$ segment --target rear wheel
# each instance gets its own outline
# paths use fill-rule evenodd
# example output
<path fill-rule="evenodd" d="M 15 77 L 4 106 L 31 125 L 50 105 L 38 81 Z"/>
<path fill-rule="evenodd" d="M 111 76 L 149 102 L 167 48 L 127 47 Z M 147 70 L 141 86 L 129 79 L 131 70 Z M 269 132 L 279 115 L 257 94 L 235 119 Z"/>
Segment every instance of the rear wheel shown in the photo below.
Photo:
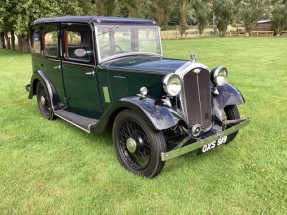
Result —
<path fill-rule="evenodd" d="M 228 106 L 224 108 L 224 120 L 231 120 L 240 119 L 240 114 L 238 110 L 237 106 L 233 105 L 229 106 Z M 227 143 L 231 141 L 237 136 L 238 132 L 239 131 L 235 132 L 227 136 L 227 140 L 226 141 Z M 227 125 L 224 129 L 227 129 L 231 127 L 231 125 Z"/>
<path fill-rule="evenodd" d="M 166 144 L 164 136 L 161 131 L 156 131 L 152 130 L 142 117 L 130 110 L 124 110 L 118 114 L 115 120 L 113 128 L 113 142 L 115 151 L 118 159 L 122 166 L 134 173 L 140 175 L 151 178 L 155 176 L 163 169 L 164 163 L 161 159 L 161 152 L 166 152 Z"/>
<path fill-rule="evenodd" d="M 51 101 L 49 96 L 48 91 L 45 85 L 40 81 L 37 83 L 36 90 L 37 102 L 41 115 L 45 118 L 49 120 L 55 119 L 55 116 L 52 108 Z"/>

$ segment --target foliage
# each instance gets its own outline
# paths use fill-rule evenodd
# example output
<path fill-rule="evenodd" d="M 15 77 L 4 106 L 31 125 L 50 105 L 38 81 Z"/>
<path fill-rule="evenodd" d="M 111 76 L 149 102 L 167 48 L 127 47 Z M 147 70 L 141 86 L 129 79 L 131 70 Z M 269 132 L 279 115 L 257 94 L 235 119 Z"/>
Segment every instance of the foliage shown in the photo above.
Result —
<path fill-rule="evenodd" d="M 240 17 L 243 21 L 245 28 L 245 29 L 249 36 L 250 34 L 251 36 L 251 31 L 253 26 L 258 22 L 261 17 L 261 20 L 268 7 L 269 3 L 269 1 L 263 0 L 243 0 L 240 5 L 240 9 L 239 13 Z"/>
<path fill-rule="evenodd" d="M 183 36 L 188 27 L 187 24 L 187 15 L 190 8 L 190 0 L 178 0 L 179 9 L 180 15 L 179 24 L 178 26 L 181 37 Z"/>
<path fill-rule="evenodd" d="M 148 2 L 149 1 L 135 0 L 132 1 L 128 0 L 121 0 L 123 1 L 119 1 L 118 3 L 120 7 L 121 12 L 122 12 L 124 17 L 129 17 L 146 18 L 150 18 L 149 7 L 150 6 Z M 122 16 L 122 14 L 118 14 L 121 16 Z"/>
<path fill-rule="evenodd" d="M 201 156 L 192 153 L 167 161 L 165 167 L 159 176 L 151 180 L 145 179 L 134 175 L 122 168 L 117 161 L 112 144 L 111 131 L 107 131 L 102 135 L 89 134 L 62 120 L 48 121 L 41 117 L 36 104 L 36 99 L 29 100 L 23 86 L 29 82 L 32 72 L 30 55 L 0 49 L 0 80 L 2 80 L 0 87 L 0 149 L 0 214 L 143 214 L 287 214 L 287 170 L 286 163 L 287 151 L 286 122 L 287 106 L 286 89 L 287 84 L 286 71 L 287 51 L 283 48 L 273 48 L 286 46 L 286 38 L 212 38 L 163 41 L 165 57 L 183 58 L 188 59 L 191 51 L 197 54 L 201 62 L 212 68 L 221 63 L 229 69 L 228 80 L 241 90 L 247 103 L 239 106 L 242 117 L 249 114 L 253 117 L 250 125 L 243 129 L 232 143 L 218 148 Z"/>
<path fill-rule="evenodd" d="M 93 5 L 90 1 L 82 0 L 60 0 L 56 1 L 52 0 L 4 0 L 4 4 L 0 4 L 1 18 L 1 24 L 0 29 L 6 32 L 14 30 L 18 36 L 19 42 L 25 42 L 26 45 L 24 46 L 22 51 L 27 51 L 28 47 L 28 39 L 29 29 L 31 24 L 35 19 L 43 17 L 47 17 L 73 14 L 74 15 L 88 15 L 93 13 L 94 9 Z"/>
<path fill-rule="evenodd" d="M 225 31 L 226 33 L 227 28 L 231 21 L 233 13 L 234 13 L 234 4 L 232 0 L 214 0 L 213 3 L 214 20 L 218 30 L 220 36 L 225 36 Z"/>
<path fill-rule="evenodd" d="M 276 7 L 272 10 L 272 16 L 273 26 L 274 30 L 277 35 L 280 35 L 281 31 L 284 30 L 285 26 L 287 26 L 287 11 L 284 5 L 277 4 L 279 5 L 274 6 Z"/>
<path fill-rule="evenodd" d="M 116 6 L 117 1 L 115 0 L 96 0 L 96 14 L 99 16 L 112 16 L 114 13 Z"/>
<path fill-rule="evenodd" d="M 29 27 L 34 20 L 41 17 L 45 17 L 69 15 L 96 15 L 132 17 L 149 18 L 156 20 L 164 31 L 169 25 L 174 26 L 178 26 L 181 36 L 183 36 L 188 26 L 196 23 L 200 34 L 202 34 L 209 21 L 215 24 L 220 36 L 224 36 L 228 25 L 233 21 L 243 24 L 249 34 L 253 26 L 259 19 L 271 17 L 271 11 L 273 10 L 272 16 L 275 21 L 275 32 L 281 31 L 277 26 L 282 26 L 279 21 L 282 17 L 282 6 L 278 9 L 279 5 L 285 5 L 285 10 L 287 14 L 287 0 L 190 0 L 149 0 L 147 1 L 139 0 L 132 1 L 128 0 L 61 0 L 56 1 L 52 0 L 1 0 L 0 7 L 0 46 L 3 46 L 1 41 L 5 36 L 8 49 L 10 46 L 10 38 L 13 46 L 13 36 L 15 31 L 20 44 L 20 51 L 28 50 L 28 39 Z M 7 34 L 10 33 L 11 39 Z M 190 5 L 192 5 L 192 11 Z"/>
<path fill-rule="evenodd" d="M 176 1 L 164 0 L 151 0 L 150 3 L 151 1 L 150 7 L 155 19 L 159 24 L 162 28 L 164 30 L 167 28 L 170 17 L 176 5 Z"/>
<path fill-rule="evenodd" d="M 208 6 L 204 0 L 193 0 L 192 2 L 192 6 L 194 10 L 194 15 L 196 19 L 196 23 L 199 31 L 199 33 L 201 36 L 205 28 L 208 24 L 209 13 Z"/>

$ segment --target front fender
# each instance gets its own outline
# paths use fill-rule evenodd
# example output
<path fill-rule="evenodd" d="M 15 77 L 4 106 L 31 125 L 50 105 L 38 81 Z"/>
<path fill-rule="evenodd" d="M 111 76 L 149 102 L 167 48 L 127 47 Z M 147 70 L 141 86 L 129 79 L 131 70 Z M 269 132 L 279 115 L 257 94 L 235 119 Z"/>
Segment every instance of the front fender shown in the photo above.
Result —
<path fill-rule="evenodd" d="M 125 109 L 129 109 L 140 115 L 149 125 L 152 129 L 157 130 L 162 130 L 170 128 L 176 125 L 180 119 L 180 118 L 175 115 L 177 114 L 173 114 L 171 109 L 163 105 L 161 101 L 155 100 L 151 98 L 141 98 L 137 96 L 123 98 L 116 102 L 111 105 L 105 112 L 99 121 L 92 129 L 96 132 L 100 132 L 104 130 L 110 120 L 114 119 L 119 112 Z"/>
<path fill-rule="evenodd" d="M 214 115 L 219 119 L 222 120 L 222 113 L 223 109 L 227 106 L 233 105 L 237 105 L 245 103 L 245 100 L 243 96 L 239 90 L 232 85 L 228 83 L 227 83 L 222 86 L 218 87 L 217 88 L 219 94 L 212 94 L 212 98 L 213 114 Z"/>

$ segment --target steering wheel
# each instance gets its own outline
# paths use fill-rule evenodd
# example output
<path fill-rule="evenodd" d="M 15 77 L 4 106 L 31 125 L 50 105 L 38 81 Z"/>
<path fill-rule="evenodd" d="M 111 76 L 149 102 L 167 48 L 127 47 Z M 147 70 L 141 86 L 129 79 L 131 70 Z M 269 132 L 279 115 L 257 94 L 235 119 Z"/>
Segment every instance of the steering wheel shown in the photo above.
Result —
<path fill-rule="evenodd" d="M 121 52 L 123 52 L 123 51 L 119 45 L 116 44 L 114 45 L 116 49 L 117 49 Z M 113 46 L 110 44 L 108 44 L 103 46 L 102 45 L 101 49 L 105 49 L 105 48 Z M 107 49 L 106 51 L 108 51 Z M 109 51 L 111 51 L 110 49 Z"/>

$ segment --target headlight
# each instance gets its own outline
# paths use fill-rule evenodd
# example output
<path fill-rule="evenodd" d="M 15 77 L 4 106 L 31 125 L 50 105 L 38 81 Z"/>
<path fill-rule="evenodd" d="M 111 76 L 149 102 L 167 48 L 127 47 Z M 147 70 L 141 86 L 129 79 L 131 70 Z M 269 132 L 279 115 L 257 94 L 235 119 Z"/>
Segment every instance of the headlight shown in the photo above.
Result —
<path fill-rule="evenodd" d="M 211 79 L 214 84 L 218 86 L 223 86 L 227 81 L 227 77 L 228 73 L 226 68 L 221 66 L 219 66 L 215 68 L 211 71 Z"/>
<path fill-rule="evenodd" d="M 171 96 L 177 96 L 180 92 L 182 88 L 182 86 L 180 78 L 178 75 L 172 73 L 167 75 L 166 75 L 163 80 L 163 87 L 166 93 Z"/>

